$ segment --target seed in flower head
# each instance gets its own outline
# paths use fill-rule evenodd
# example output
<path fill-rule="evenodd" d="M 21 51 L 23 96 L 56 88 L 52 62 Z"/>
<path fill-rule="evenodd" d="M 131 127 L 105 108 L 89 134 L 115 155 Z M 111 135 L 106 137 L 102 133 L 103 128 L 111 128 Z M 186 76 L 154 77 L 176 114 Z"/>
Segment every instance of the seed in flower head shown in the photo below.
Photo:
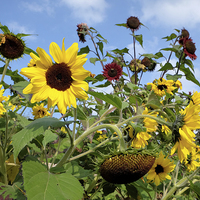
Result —
<path fill-rule="evenodd" d="M 150 155 L 140 154 L 119 154 L 107 159 L 101 164 L 100 169 L 100 173 L 103 178 L 107 181 L 111 183 L 118 184 L 125 184 L 130 183 L 136 181 L 147 173 L 151 168 L 154 163 L 155 159 L 156 158 Z"/>

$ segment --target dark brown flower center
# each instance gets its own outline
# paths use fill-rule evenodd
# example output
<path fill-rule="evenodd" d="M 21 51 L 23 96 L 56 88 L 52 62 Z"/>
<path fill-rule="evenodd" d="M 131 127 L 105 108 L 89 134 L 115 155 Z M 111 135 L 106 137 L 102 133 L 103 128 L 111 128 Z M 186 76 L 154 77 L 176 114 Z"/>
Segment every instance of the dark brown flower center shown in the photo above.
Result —
<path fill-rule="evenodd" d="M 186 45 L 186 49 L 190 54 L 194 54 L 196 50 L 195 44 L 191 41 L 187 40 L 189 41 L 186 41 L 185 47 Z"/>
<path fill-rule="evenodd" d="M 189 37 L 189 32 L 185 29 L 183 29 L 181 33 L 181 36 L 185 38 L 188 37 Z"/>
<path fill-rule="evenodd" d="M 4 57 L 9 59 L 13 59 L 21 57 L 22 53 L 23 55 L 24 50 L 24 46 L 21 40 L 16 37 L 12 35 L 6 34 L 5 36 L 6 40 L 5 38 L 5 43 L 1 44 L 0 48 L 0 52 Z"/>
<path fill-rule="evenodd" d="M 46 73 L 46 77 L 47 85 L 48 85 L 52 88 L 54 88 L 60 91 L 64 91 L 70 88 L 71 84 L 73 81 L 72 77 L 71 79 L 71 74 L 72 74 L 69 68 L 66 63 L 58 63 L 60 64 L 55 64 L 50 67 L 47 71 Z"/>
<path fill-rule="evenodd" d="M 158 174 L 164 172 L 164 168 L 160 165 L 157 165 L 155 168 L 155 172 Z"/>
<path fill-rule="evenodd" d="M 109 68 L 108 75 L 111 77 L 115 77 L 117 74 L 117 70 L 113 68 L 111 68 L 110 70 Z"/>
<path fill-rule="evenodd" d="M 156 87 L 160 90 L 168 89 L 167 88 L 167 86 L 165 85 L 159 85 Z"/>
<path fill-rule="evenodd" d="M 38 114 L 41 115 L 45 115 L 45 112 L 42 110 L 38 110 Z"/>

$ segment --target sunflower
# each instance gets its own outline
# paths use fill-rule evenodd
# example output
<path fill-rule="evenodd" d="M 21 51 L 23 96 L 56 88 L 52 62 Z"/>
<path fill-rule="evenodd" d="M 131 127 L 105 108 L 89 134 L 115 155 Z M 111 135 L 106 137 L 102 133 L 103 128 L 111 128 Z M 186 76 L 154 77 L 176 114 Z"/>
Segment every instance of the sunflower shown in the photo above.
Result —
<path fill-rule="evenodd" d="M 127 19 L 127 22 L 126 25 L 128 29 L 129 27 L 132 31 L 137 30 L 140 28 L 141 24 L 141 23 L 137 17 L 134 17 L 132 16 Z"/>
<path fill-rule="evenodd" d="M 157 122 L 157 121 L 148 117 L 145 117 L 143 121 L 143 124 L 146 129 L 146 132 L 141 132 L 137 133 L 133 140 L 131 145 L 133 148 L 137 148 L 138 149 L 143 147 L 144 149 L 145 145 L 148 145 L 147 139 L 148 141 L 152 136 L 147 132 L 153 132 L 157 130 L 158 123 Z M 145 109 L 142 114 L 145 115 L 150 115 L 156 117 L 157 117 L 157 113 L 149 113 L 149 112 L 148 108 L 145 107 Z M 133 138 L 133 136 L 129 134 L 129 136 Z"/>
<path fill-rule="evenodd" d="M 188 40 L 187 38 L 183 44 L 183 50 L 185 54 L 185 56 L 189 56 L 192 60 L 194 60 L 198 57 L 195 55 L 196 48 L 195 43 L 194 44 L 191 38 L 188 38 Z"/>
<path fill-rule="evenodd" d="M 47 110 L 47 108 L 44 108 L 44 103 L 43 103 L 39 105 L 37 104 L 32 108 L 33 112 L 31 113 L 34 115 L 34 119 L 42 118 L 46 116 L 50 116 L 50 114 Z"/>
<path fill-rule="evenodd" d="M 190 151 L 189 157 L 188 155 L 187 159 L 184 160 L 184 162 L 189 172 L 192 171 L 196 170 L 196 168 L 200 166 L 199 159 L 199 155 L 197 151 L 196 152 L 196 148 L 195 147 L 191 153 Z"/>
<path fill-rule="evenodd" d="M 1 34 L 1 36 L 0 49 L 0 54 L 5 58 L 9 59 L 13 59 L 20 58 L 24 53 L 25 48 L 25 44 L 23 40 L 16 35 L 9 33 L 6 34 L 5 33 L 3 39 Z"/>
<path fill-rule="evenodd" d="M 165 95 L 165 90 L 168 93 L 173 95 L 172 91 L 176 89 L 177 88 L 172 85 L 174 85 L 174 81 L 172 80 L 165 80 L 164 78 L 160 78 L 160 79 L 157 80 L 157 79 L 152 82 L 154 83 L 147 83 L 147 85 L 151 85 L 151 91 L 152 89 L 155 93 L 156 94 L 159 96 L 161 96 L 161 97 Z"/>
<path fill-rule="evenodd" d="M 200 91 L 198 94 L 197 90 L 192 96 L 193 97 L 191 97 L 194 104 L 196 105 L 200 105 Z"/>
<path fill-rule="evenodd" d="M 105 66 L 103 72 L 103 76 L 107 78 L 108 81 L 117 80 L 117 82 L 122 75 L 122 70 L 121 66 L 114 62 L 113 63 L 107 64 Z"/>
<path fill-rule="evenodd" d="M 21 69 L 21 74 L 24 75 L 30 79 L 30 83 L 23 91 L 23 93 L 28 94 L 33 94 L 31 101 L 32 103 L 44 100 L 48 98 L 48 108 L 57 104 L 60 113 L 65 113 L 68 106 L 70 107 L 71 105 L 76 108 L 76 98 L 85 99 L 89 98 L 85 91 L 89 89 L 88 83 L 83 80 L 90 75 L 90 72 L 83 68 L 83 64 L 86 62 L 87 58 L 85 58 L 87 54 L 77 55 L 78 51 L 78 43 L 73 43 L 71 47 L 66 50 L 65 51 L 64 40 L 63 38 L 62 45 L 62 51 L 56 43 L 52 42 L 49 47 L 50 53 L 54 59 L 55 63 L 53 63 L 51 58 L 42 48 L 38 47 L 36 50 L 39 56 L 39 60 L 37 57 L 32 57 L 36 64 L 36 67 L 28 67 Z"/>
<path fill-rule="evenodd" d="M 147 178 L 149 180 L 153 182 L 155 182 L 156 186 L 157 186 L 163 181 L 166 179 L 170 180 L 172 178 L 167 174 L 174 170 L 175 166 L 168 158 L 164 158 L 162 151 L 160 152 L 159 157 L 155 160 L 154 164 L 148 173 Z"/>
<path fill-rule="evenodd" d="M 98 131 L 96 132 L 100 134 L 98 138 L 96 139 L 99 141 L 105 140 L 107 138 L 106 131 L 102 130 L 104 131 Z"/>
<path fill-rule="evenodd" d="M 146 66 L 140 62 L 142 61 L 138 59 L 134 59 L 132 60 L 131 61 L 129 65 L 130 70 L 133 72 L 135 72 L 135 64 L 136 66 L 136 72 L 138 73 L 142 71 L 144 72 L 147 71 Z"/>
<path fill-rule="evenodd" d="M 181 117 L 182 119 L 180 123 L 179 127 L 177 127 L 178 131 L 177 130 L 173 131 L 173 132 L 175 136 L 175 142 L 176 142 L 174 146 L 171 150 L 171 155 L 174 154 L 177 149 L 178 149 L 178 155 L 179 159 L 181 162 L 186 159 L 187 159 L 187 156 L 192 152 L 196 145 L 194 144 L 195 138 L 194 140 L 195 135 L 193 132 L 193 130 L 200 129 L 200 119 L 199 115 L 200 111 L 200 107 L 192 103 L 194 102 L 190 101 L 189 105 L 183 110 L 180 111 Z"/>

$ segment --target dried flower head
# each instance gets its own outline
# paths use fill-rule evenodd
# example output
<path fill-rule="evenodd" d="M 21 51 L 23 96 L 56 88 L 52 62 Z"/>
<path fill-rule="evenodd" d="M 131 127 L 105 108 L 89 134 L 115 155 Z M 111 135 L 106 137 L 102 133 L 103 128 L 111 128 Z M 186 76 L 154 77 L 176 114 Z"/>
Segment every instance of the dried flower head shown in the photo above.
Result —
<path fill-rule="evenodd" d="M 136 17 L 131 16 L 131 18 L 130 16 L 127 20 L 126 26 L 127 24 L 127 28 L 130 28 L 132 31 L 137 30 L 138 30 L 141 24 L 138 18 Z"/>
<path fill-rule="evenodd" d="M 194 60 L 198 57 L 195 55 L 196 48 L 195 43 L 192 42 L 192 39 L 188 38 L 190 39 L 187 39 L 183 45 L 184 49 L 183 52 L 184 50 L 185 56 L 189 56 L 192 60 Z"/>
<path fill-rule="evenodd" d="M 4 42 L 1 42 L 0 49 L 0 54 L 4 57 L 8 59 L 14 59 L 18 58 L 22 56 L 24 52 L 25 46 L 24 42 L 19 38 L 13 34 L 6 34 L 4 35 L 5 39 L 3 38 L 0 40 Z"/>
<path fill-rule="evenodd" d="M 152 60 L 147 57 L 145 57 L 141 60 L 141 64 L 143 64 L 146 68 L 148 71 L 154 71 L 156 66 L 156 62 Z"/>
<path fill-rule="evenodd" d="M 103 178 L 107 181 L 111 183 L 118 184 L 125 184 L 130 183 L 136 181 L 143 176 L 150 170 L 154 163 L 155 159 L 155 157 L 151 155 L 139 154 L 133 154 L 130 153 L 126 154 L 121 154 L 113 156 L 104 160 L 101 165 L 100 168 L 100 173 Z"/>
<path fill-rule="evenodd" d="M 130 70 L 133 72 L 135 72 L 135 65 L 136 67 L 136 72 L 138 73 L 142 71 L 146 71 L 146 69 L 145 65 L 141 63 L 141 60 L 137 59 L 136 60 L 135 59 L 131 60 L 131 61 L 129 65 Z"/>
<path fill-rule="evenodd" d="M 82 23 L 77 25 L 78 29 L 77 28 L 77 33 L 79 37 L 79 41 L 84 42 L 82 43 L 86 42 L 85 37 L 86 36 L 89 29 L 89 28 L 86 23 Z"/>

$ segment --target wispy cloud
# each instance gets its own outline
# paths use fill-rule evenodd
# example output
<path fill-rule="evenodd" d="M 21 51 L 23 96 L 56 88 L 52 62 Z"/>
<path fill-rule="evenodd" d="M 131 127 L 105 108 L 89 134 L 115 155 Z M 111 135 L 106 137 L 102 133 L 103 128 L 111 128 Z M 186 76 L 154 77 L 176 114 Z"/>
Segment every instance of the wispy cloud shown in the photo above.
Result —
<path fill-rule="evenodd" d="M 33 35 L 31 35 L 27 37 L 26 36 L 26 40 L 31 40 L 29 39 L 33 40 L 36 39 L 36 35 L 34 35 L 34 33 L 34 31 L 25 26 L 22 25 L 15 21 L 11 21 L 13 22 L 9 22 L 7 25 L 10 30 L 14 33 L 16 34 L 19 33 L 29 34 L 33 34 Z"/>
<path fill-rule="evenodd" d="M 136 7 L 132 7 L 131 14 L 135 15 L 135 14 L 139 15 L 141 21 L 144 23 L 148 22 L 152 25 L 155 25 L 164 27 L 164 26 L 176 28 L 181 27 L 195 27 L 199 22 L 200 24 L 200 11 L 199 13 L 200 1 L 198 0 L 175 0 L 177 1 L 171 0 L 166 0 L 168 1 L 160 0 L 141 0 L 140 3 L 140 13 Z M 137 0 L 133 0 L 134 3 Z"/>
<path fill-rule="evenodd" d="M 24 7 L 28 10 L 33 12 L 42 13 L 47 13 L 48 15 L 52 15 L 54 12 L 54 6 L 55 2 L 54 4 L 48 0 L 41 0 L 37 2 L 35 1 L 36 2 L 30 1 L 24 1 L 22 5 Z"/>
<path fill-rule="evenodd" d="M 101 22 L 105 19 L 106 15 L 106 8 L 108 7 L 108 3 L 104 0 L 72 0 L 61 0 L 62 3 L 66 5 L 71 9 L 72 9 L 72 16 L 77 19 L 81 20 L 81 22 L 84 22 L 89 24 L 89 26 L 92 24 Z"/>

